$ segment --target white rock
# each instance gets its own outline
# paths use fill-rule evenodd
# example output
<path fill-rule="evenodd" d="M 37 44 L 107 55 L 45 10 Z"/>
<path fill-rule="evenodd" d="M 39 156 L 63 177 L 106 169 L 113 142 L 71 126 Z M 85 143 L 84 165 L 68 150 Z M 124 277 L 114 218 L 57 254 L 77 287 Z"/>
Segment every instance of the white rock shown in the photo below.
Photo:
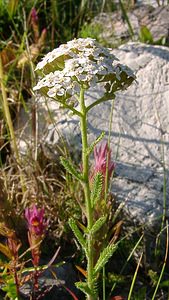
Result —
<path fill-rule="evenodd" d="M 113 121 L 111 133 L 111 146 L 114 158 L 116 156 L 116 172 L 118 176 L 113 181 L 112 190 L 120 201 L 127 200 L 125 204 L 125 211 L 129 213 L 130 218 L 134 218 L 142 223 L 153 224 L 163 214 L 164 183 L 163 160 L 165 164 L 167 183 L 166 193 L 167 205 L 169 205 L 169 181 L 168 177 L 169 159 L 169 83 L 168 79 L 169 73 L 169 52 L 168 48 L 157 46 L 147 46 L 142 44 L 132 43 L 122 46 L 112 52 L 119 58 L 120 62 L 124 63 L 136 71 L 137 83 L 133 84 L 126 92 L 120 93 L 116 97 L 113 115 Z M 91 141 L 102 131 L 106 131 L 108 136 L 109 121 L 108 121 L 112 104 L 109 101 L 93 109 L 89 118 L 89 128 L 91 128 L 90 139 Z"/>

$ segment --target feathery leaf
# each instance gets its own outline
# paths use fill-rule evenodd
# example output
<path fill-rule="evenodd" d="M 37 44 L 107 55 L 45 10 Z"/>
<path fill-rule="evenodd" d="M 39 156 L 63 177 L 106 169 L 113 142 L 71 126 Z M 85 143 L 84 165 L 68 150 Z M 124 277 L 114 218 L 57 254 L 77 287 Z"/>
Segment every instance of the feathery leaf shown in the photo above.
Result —
<path fill-rule="evenodd" d="M 108 216 L 103 216 L 101 217 L 95 222 L 90 231 L 90 234 L 94 235 L 102 226 L 106 221 L 107 217 Z"/>
<path fill-rule="evenodd" d="M 100 255 L 100 256 L 94 268 L 94 273 L 95 277 L 96 275 L 104 266 L 108 261 L 109 259 L 116 250 L 117 248 L 117 244 L 113 245 L 115 244 L 111 244 L 109 245 L 104 249 Z"/>
<path fill-rule="evenodd" d="M 105 132 L 102 132 L 94 142 L 88 147 L 87 151 L 87 155 L 88 155 L 93 152 L 94 148 L 97 144 L 98 143 L 102 140 L 105 135 Z"/>
<path fill-rule="evenodd" d="M 77 171 L 73 165 L 71 161 L 68 160 L 61 156 L 60 158 L 61 162 L 61 163 L 67 171 L 71 174 L 76 178 L 79 180 L 82 180 L 83 178 L 80 172 Z"/>
<path fill-rule="evenodd" d="M 71 228 L 78 241 L 82 247 L 85 251 L 86 253 L 87 251 L 86 246 L 86 242 L 81 232 L 76 224 L 75 220 L 71 218 L 69 220 L 69 225 Z"/>
<path fill-rule="evenodd" d="M 75 284 L 77 288 L 81 290 L 81 291 L 87 295 L 94 296 L 93 291 L 90 291 L 92 290 L 88 287 L 87 283 L 83 282 L 76 282 Z"/>
<path fill-rule="evenodd" d="M 91 199 L 92 207 L 94 207 L 94 206 L 100 198 L 101 193 L 102 191 L 103 179 L 103 175 L 101 173 L 97 173 L 94 178 L 93 183 L 91 194 Z"/>

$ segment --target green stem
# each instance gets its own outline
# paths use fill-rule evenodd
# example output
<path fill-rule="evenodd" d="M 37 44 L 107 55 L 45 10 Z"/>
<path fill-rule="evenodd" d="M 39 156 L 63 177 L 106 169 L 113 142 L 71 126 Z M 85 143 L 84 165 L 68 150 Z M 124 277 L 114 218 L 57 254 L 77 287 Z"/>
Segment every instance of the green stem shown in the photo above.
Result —
<path fill-rule="evenodd" d="M 82 116 L 81 113 L 82 112 L 80 112 L 71 106 L 67 104 L 64 102 L 64 103 L 61 101 L 60 101 L 57 99 L 53 97 L 50 98 L 56 101 L 62 105 L 63 107 L 71 110 L 73 114 L 74 114 L 80 117 Z"/>
<path fill-rule="evenodd" d="M 87 257 L 87 280 L 88 286 L 92 292 L 94 290 L 93 281 L 93 237 L 90 233 L 90 229 L 92 228 L 93 222 L 93 213 L 91 203 L 90 195 L 89 178 L 89 158 L 87 152 L 88 148 L 87 133 L 87 112 L 84 100 L 84 90 L 85 89 L 81 88 L 80 97 L 80 109 L 81 113 L 80 122 L 81 127 L 82 143 L 82 156 L 83 178 L 83 187 L 84 191 L 86 208 L 87 220 L 87 225 L 89 233 L 88 232 L 87 239 L 87 248 L 88 252 Z M 94 299 L 92 296 L 88 295 L 87 299 L 89 300 L 93 300 Z"/>
<path fill-rule="evenodd" d="M 9 133 L 10 133 L 12 147 L 15 154 L 16 159 L 18 167 L 20 172 L 20 177 L 22 190 L 23 194 L 25 192 L 24 179 L 22 173 L 20 169 L 20 158 L 18 149 L 15 135 L 13 125 L 9 108 L 5 86 L 4 81 L 3 67 L 1 57 L 0 55 L 0 85 L 2 92 L 3 109 L 7 125 L 9 129 Z"/>
<path fill-rule="evenodd" d="M 107 102 L 106 101 L 114 99 L 113 95 L 110 95 L 110 97 L 107 93 L 107 95 L 105 95 L 101 98 L 95 101 L 86 108 L 87 112 L 97 105 L 103 102 Z"/>
<path fill-rule="evenodd" d="M 122 16 L 123 15 L 126 22 L 127 22 L 129 33 L 131 37 L 132 40 L 134 36 L 134 33 L 130 20 L 128 16 L 127 11 L 124 5 L 122 0 L 119 0 L 120 7 L 122 12 Z"/>
<path fill-rule="evenodd" d="M 14 264 L 14 271 L 13 269 L 14 274 L 14 278 L 15 282 L 16 290 L 17 299 L 19 300 L 20 298 L 19 294 L 20 296 L 19 289 L 20 283 L 19 283 L 17 271 L 17 262 L 15 259 Z"/>
<path fill-rule="evenodd" d="M 102 284 L 103 292 L 103 300 L 107 299 L 106 298 L 106 285 L 105 282 L 106 284 L 105 279 L 106 281 L 105 276 L 106 278 L 105 269 L 105 265 L 102 270 L 103 280 Z"/>
<path fill-rule="evenodd" d="M 19 155 L 17 147 L 16 139 L 15 136 L 12 122 L 10 113 L 9 108 L 6 92 L 4 82 L 3 68 L 2 63 L 1 56 L 0 58 L 0 81 L 2 93 L 3 103 L 3 107 L 6 120 L 9 130 L 11 138 L 11 143 L 12 141 L 14 151 L 16 156 L 17 162 L 19 162 Z"/>

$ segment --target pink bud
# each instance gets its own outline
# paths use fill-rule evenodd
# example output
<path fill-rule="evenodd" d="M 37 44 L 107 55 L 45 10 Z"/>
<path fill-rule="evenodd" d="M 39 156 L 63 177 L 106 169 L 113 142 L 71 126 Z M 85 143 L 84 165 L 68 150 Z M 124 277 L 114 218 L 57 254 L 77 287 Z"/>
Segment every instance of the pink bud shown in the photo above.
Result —
<path fill-rule="evenodd" d="M 45 28 L 43 29 L 41 34 L 46 35 L 47 31 L 47 29 Z"/>
<path fill-rule="evenodd" d="M 114 171 L 115 165 L 113 161 L 111 161 L 111 152 L 108 148 L 108 146 L 107 142 L 102 142 L 100 146 L 94 148 L 94 155 L 95 163 L 93 175 L 94 175 L 99 172 L 102 173 L 103 176 L 106 177 L 106 168 L 108 168 L 108 176 L 110 179 L 113 169 Z M 108 159 L 108 163 L 107 161 Z"/>
<path fill-rule="evenodd" d="M 38 17 L 37 12 L 35 8 L 32 8 L 31 13 L 31 17 L 32 23 L 38 23 Z"/>

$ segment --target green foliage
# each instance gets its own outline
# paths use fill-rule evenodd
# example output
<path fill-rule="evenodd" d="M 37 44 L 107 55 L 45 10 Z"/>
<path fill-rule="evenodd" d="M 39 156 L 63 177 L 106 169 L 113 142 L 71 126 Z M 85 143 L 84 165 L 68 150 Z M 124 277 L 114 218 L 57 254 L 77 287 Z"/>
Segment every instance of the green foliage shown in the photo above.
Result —
<path fill-rule="evenodd" d="M 153 36 L 151 32 L 148 28 L 147 26 L 143 26 L 140 28 L 139 39 L 140 41 L 144 43 L 158 45 L 162 45 L 166 46 L 168 45 L 167 40 L 167 38 L 165 37 L 163 37 L 158 40 L 154 40 L 153 37 Z"/>
<path fill-rule="evenodd" d="M 82 247 L 82 248 L 87 254 L 86 243 L 86 242 L 83 236 L 83 235 L 76 224 L 75 220 L 72 218 L 69 219 L 69 224 L 72 230 L 78 241 Z"/>
<path fill-rule="evenodd" d="M 90 291 L 92 290 L 88 287 L 87 283 L 83 282 L 76 282 L 75 284 L 77 288 L 81 290 L 81 291 L 87 295 L 89 295 L 94 296 L 93 291 Z"/>
<path fill-rule="evenodd" d="M 104 224 L 105 224 L 107 218 L 108 217 L 104 216 L 102 217 L 101 217 L 95 222 L 90 231 L 90 234 L 94 235 L 97 231 L 98 232 L 103 225 Z"/>
<path fill-rule="evenodd" d="M 142 287 L 141 289 L 140 287 L 138 292 L 134 292 L 132 297 L 130 298 L 133 300 L 145 300 L 146 298 L 146 287 Z"/>
<path fill-rule="evenodd" d="M 57 0 L 51 0 L 51 6 L 49 12 L 50 16 L 51 15 L 53 31 L 55 31 L 55 34 L 57 38 L 58 38 L 60 42 L 64 42 L 78 36 L 78 33 L 80 29 L 86 21 L 92 18 L 95 13 L 96 15 L 100 8 L 101 4 L 98 5 L 97 1 L 95 0 L 91 1 L 87 0 L 67 0 L 65 1 L 61 0 L 55 1 Z"/>
<path fill-rule="evenodd" d="M 95 146 L 104 138 L 105 134 L 105 132 L 102 132 L 98 137 L 89 147 L 87 151 L 87 155 L 91 155 L 89 154 L 92 153 L 94 149 Z"/>
<path fill-rule="evenodd" d="M 5 282 L 5 286 L 2 287 L 2 289 L 5 293 L 6 291 L 6 297 L 9 297 L 9 299 L 14 300 L 18 299 L 17 291 L 16 286 L 16 285 L 15 281 L 13 277 L 6 279 Z"/>
<path fill-rule="evenodd" d="M 18 4 L 19 0 L 10 0 L 8 1 L 7 10 L 10 17 L 11 17 L 15 14 Z"/>
<path fill-rule="evenodd" d="M 169 280 L 165 280 L 160 283 L 160 287 L 169 287 Z"/>
<path fill-rule="evenodd" d="M 6 1 L 4 0 L 0 0 L 0 13 L 2 16 L 5 9 Z"/>
<path fill-rule="evenodd" d="M 157 284 L 158 280 L 158 276 L 157 272 L 153 271 L 154 270 L 150 270 L 149 269 L 148 274 L 151 279 L 151 283 L 153 287 L 154 285 L 154 288 Z"/>
<path fill-rule="evenodd" d="M 103 268 L 113 254 L 117 249 L 118 248 L 117 244 L 112 244 L 110 245 L 109 245 L 102 251 L 98 260 L 94 268 L 94 275 L 96 276 L 99 271 Z"/>
<path fill-rule="evenodd" d="M 82 292 L 88 296 L 90 295 L 91 296 L 95 299 L 98 291 L 96 282 L 96 278 L 93 278 L 93 289 L 91 290 L 86 282 L 77 282 L 75 283 L 76 287 L 80 289 Z"/>
<path fill-rule="evenodd" d="M 89 24 L 85 23 L 82 27 L 78 34 L 78 37 L 85 38 L 89 37 L 92 38 L 96 39 L 99 43 L 101 39 L 100 34 L 101 34 L 103 30 L 101 25 L 99 24 L 91 24 L 93 23 Z"/>
<path fill-rule="evenodd" d="M 124 0 L 119 0 L 120 7 L 122 12 L 122 14 L 128 26 L 128 28 L 131 38 L 133 38 L 134 34 L 132 26 L 130 20 L 128 16 L 127 9 L 126 9 L 124 4 L 123 1 Z"/>
<path fill-rule="evenodd" d="M 12 259 L 11 251 L 10 250 L 8 246 L 1 243 L 0 244 L 0 252 L 2 253 L 7 257 L 11 259 Z"/>
<path fill-rule="evenodd" d="M 101 194 L 103 185 L 103 175 L 100 173 L 96 173 L 96 175 L 94 177 L 92 186 L 91 195 L 91 202 L 93 208 L 100 199 Z"/>
<path fill-rule="evenodd" d="M 111 272 L 112 273 L 108 272 L 106 280 L 107 280 L 110 286 L 112 286 L 113 283 L 120 284 L 120 283 L 125 284 L 125 280 L 126 280 L 125 276 L 123 275 L 116 274 Z"/>
<path fill-rule="evenodd" d="M 139 37 L 140 41 L 144 43 L 153 44 L 154 40 L 153 42 L 153 37 L 150 31 L 146 26 L 142 26 L 140 29 L 140 32 Z"/>
<path fill-rule="evenodd" d="M 63 165 L 65 169 L 77 179 L 79 180 L 83 180 L 83 178 L 80 172 L 77 171 L 73 165 L 71 161 L 63 157 L 60 157 L 61 164 Z"/>
<path fill-rule="evenodd" d="M 39 0 L 35 1 L 31 0 L 27 1 L 11 0 L 0 0 L 0 32 L 4 34 L 2 39 L 9 40 L 15 31 L 15 38 L 17 41 L 21 41 L 24 30 L 23 9 L 27 18 L 29 18 L 30 11 L 33 7 L 37 10 L 39 18 L 39 24 L 40 30 L 47 27 L 48 34 L 50 38 L 50 44 L 47 46 L 53 48 L 58 45 L 78 36 L 78 32 L 85 22 L 91 19 L 95 15 L 98 13 L 101 7 L 101 2 L 99 5 L 96 0 L 91 1 L 87 0 L 86 1 L 80 0 L 52 0 L 48 1 L 44 0 Z M 30 26 L 30 19 L 27 25 Z"/>

